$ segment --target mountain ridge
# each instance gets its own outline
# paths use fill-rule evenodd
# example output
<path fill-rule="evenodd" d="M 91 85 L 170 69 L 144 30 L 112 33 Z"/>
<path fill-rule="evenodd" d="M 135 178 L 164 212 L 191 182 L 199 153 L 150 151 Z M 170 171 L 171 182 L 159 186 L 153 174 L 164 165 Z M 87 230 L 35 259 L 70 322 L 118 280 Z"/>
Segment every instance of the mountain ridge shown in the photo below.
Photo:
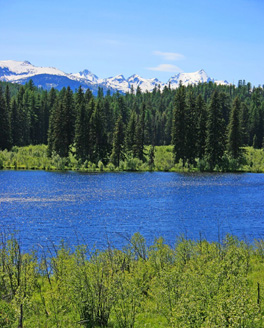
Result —
<path fill-rule="evenodd" d="M 32 65 L 29 61 L 22 61 L 4 60 L 0 62 L 0 81 L 24 84 L 31 79 L 37 87 L 41 87 L 45 89 L 49 89 L 53 87 L 60 90 L 64 87 L 69 86 L 73 89 L 77 88 L 81 85 L 84 90 L 89 89 L 96 95 L 99 86 L 102 88 L 105 93 L 108 89 L 112 93 L 119 91 L 119 92 L 124 93 L 130 92 L 132 87 L 135 91 L 139 86 L 142 92 L 152 92 L 156 86 L 162 89 L 166 86 L 174 89 L 178 87 L 180 82 L 184 85 L 212 82 L 219 84 L 230 84 L 226 81 L 215 80 L 209 77 L 206 72 L 202 69 L 192 73 L 178 73 L 173 76 L 165 83 L 160 81 L 156 78 L 145 79 L 137 74 L 133 74 L 126 79 L 122 74 L 106 78 L 100 78 L 89 70 L 85 69 L 77 73 L 66 73 L 54 67 L 40 67 Z"/>

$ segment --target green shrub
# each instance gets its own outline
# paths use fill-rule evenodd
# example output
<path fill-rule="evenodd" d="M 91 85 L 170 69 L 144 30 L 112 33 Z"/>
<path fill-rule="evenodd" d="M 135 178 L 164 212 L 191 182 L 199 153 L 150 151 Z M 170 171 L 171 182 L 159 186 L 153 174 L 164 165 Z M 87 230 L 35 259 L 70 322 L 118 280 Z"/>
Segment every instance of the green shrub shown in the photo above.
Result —
<path fill-rule="evenodd" d="M 98 164 L 98 168 L 100 172 L 104 171 L 104 165 L 102 161 L 99 161 Z"/>

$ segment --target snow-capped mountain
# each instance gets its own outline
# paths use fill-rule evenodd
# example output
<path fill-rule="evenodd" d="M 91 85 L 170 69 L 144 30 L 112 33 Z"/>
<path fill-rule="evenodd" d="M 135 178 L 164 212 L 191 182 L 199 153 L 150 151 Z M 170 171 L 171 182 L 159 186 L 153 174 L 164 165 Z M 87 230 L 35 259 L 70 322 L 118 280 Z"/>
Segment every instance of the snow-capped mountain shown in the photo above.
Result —
<path fill-rule="evenodd" d="M 99 87 L 103 88 L 105 93 L 108 89 L 112 93 L 118 91 L 122 93 L 131 92 L 131 89 L 136 90 L 139 86 L 142 92 L 151 91 L 156 87 L 160 87 L 161 91 L 165 86 L 169 86 L 173 89 L 177 88 L 181 82 L 184 85 L 192 85 L 211 81 L 218 84 L 228 84 L 228 81 L 218 81 L 210 78 L 203 69 L 193 73 L 180 73 L 170 78 L 167 83 L 164 83 L 155 78 L 149 79 L 145 79 L 135 74 L 126 79 L 123 75 L 119 75 L 112 77 L 102 79 L 86 69 L 78 73 L 70 74 L 53 67 L 37 67 L 26 61 L 17 61 L 8 60 L 4 61 L 0 61 L 0 80 L 15 83 L 24 84 L 32 79 L 35 85 L 49 90 L 52 87 L 59 89 L 69 86 L 74 90 L 78 88 L 81 85 L 84 90 L 90 88 L 95 95 Z"/>
<path fill-rule="evenodd" d="M 98 77 L 87 69 L 84 70 L 80 72 L 75 74 L 70 74 L 74 77 L 75 77 L 80 80 L 83 79 L 84 79 L 92 83 L 98 83 L 99 79 Z"/>
<path fill-rule="evenodd" d="M 148 91 L 151 92 L 155 87 L 160 86 L 162 89 L 165 85 L 165 84 L 157 79 L 158 78 L 146 79 L 145 79 L 139 76 L 139 75 L 133 74 L 135 75 L 130 76 L 127 81 L 128 81 L 130 85 L 130 89 L 133 85 L 133 89 L 136 90 L 138 86 L 144 92 Z"/>
<path fill-rule="evenodd" d="M 193 84 L 192 85 L 200 83 L 204 83 L 206 82 L 213 81 L 210 77 L 209 78 L 207 74 L 203 69 L 193 73 L 180 73 L 170 78 L 168 82 L 170 83 L 172 88 L 178 87 L 180 80 L 183 85 Z"/>
<path fill-rule="evenodd" d="M 102 79 L 104 80 L 101 80 L 102 85 L 106 87 L 107 89 L 112 87 L 112 88 L 122 92 L 128 92 L 130 88 L 129 89 L 129 84 L 128 82 L 123 75 L 116 75 L 118 76 Z"/>
<path fill-rule="evenodd" d="M 36 75 L 45 74 L 62 76 L 66 76 L 69 75 L 55 68 L 51 67 L 37 67 L 33 65 L 28 61 L 24 61 L 24 62 L 8 60 L 6 61 L 0 61 L 0 68 L 1 80 L 15 82 L 28 77 Z M 3 78 L 3 74 L 4 72 L 4 76 Z"/>

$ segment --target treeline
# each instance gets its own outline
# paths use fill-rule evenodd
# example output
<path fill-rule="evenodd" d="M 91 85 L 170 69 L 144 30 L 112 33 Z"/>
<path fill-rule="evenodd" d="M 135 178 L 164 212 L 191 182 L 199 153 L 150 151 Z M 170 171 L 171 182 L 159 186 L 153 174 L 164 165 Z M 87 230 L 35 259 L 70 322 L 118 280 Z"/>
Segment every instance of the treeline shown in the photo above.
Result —
<path fill-rule="evenodd" d="M 75 93 L 69 88 L 64 88 L 59 92 L 54 89 L 47 91 L 37 89 L 31 81 L 24 86 L 13 87 L 11 97 L 10 84 L 5 84 L 3 89 L 0 85 L 0 149 L 10 149 L 14 146 L 23 146 L 31 144 L 48 144 L 48 156 L 58 155 L 63 158 L 67 158 L 71 152 L 80 163 L 91 162 L 97 165 L 100 160 L 104 165 L 110 162 L 117 166 L 128 157 L 137 158 L 144 162 L 148 156 L 153 162 L 154 147 L 160 145 L 174 145 L 174 163 L 182 162 L 184 166 L 197 166 L 210 170 L 221 167 L 225 161 L 235 160 L 239 167 L 242 157 L 241 146 L 263 147 L 264 129 L 264 87 L 252 88 L 250 84 L 240 83 L 237 88 L 233 85 L 225 86 L 217 85 L 210 82 L 186 87 L 181 85 L 176 91 L 166 87 L 161 91 L 158 87 L 152 92 L 141 93 L 140 87 L 124 95 L 117 93 L 104 95 L 100 87 L 96 98 L 89 89 L 84 92 L 80 87 Z M 147 155 L 145 145 L 152 145 L 148 149 L 149 154 Z"/>
<path fill-rule="evenodd" d="M 231 236 L 227 236 L 221 243 L 200 240 L 196 242 L 180 237 L 174 247 L 169 247 L 162 238 L 157 239 L 152 246 L 147 246 L 144 237 L 136 233 L 121 251 L 110 246 L 106 251 L 89 250 L 88 246 L 79 246 L 72 250 L 62 243 L 58 246 L 43 247 L 30 253 L 23 253 L 19 242 L 13 237 L 2 234 L 0 248 L 0 326 L 8 328 L 31 328 L 55 327 L 62 328 L 85 327 L 90 328 L 97 327 L 130 328 L 150 327 L 154 328 L 177 327 L 193 328 L 204 327 L 245 327 L 252 328 L 263 327 L 264 322 L 263 301 L 263 290 L 264 242 L 259 240 L 253 247 Z"/>

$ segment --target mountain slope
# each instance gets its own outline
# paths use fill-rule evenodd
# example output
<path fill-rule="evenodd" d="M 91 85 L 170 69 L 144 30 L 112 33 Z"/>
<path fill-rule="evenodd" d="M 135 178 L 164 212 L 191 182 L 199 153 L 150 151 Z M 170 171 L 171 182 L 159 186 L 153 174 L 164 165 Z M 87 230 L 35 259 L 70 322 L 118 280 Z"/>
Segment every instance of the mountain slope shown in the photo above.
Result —
<path fill-rule="evenodd" d="M 174 89 L 179 86 L 180 82 L 184 85 L 203 83 L 211 81 L 220 84 L 228 84 L 228 81 L 216 81 L 208 76 L 203 69 L 193 73 L 180 73 L 170 78 L 167 83 L 164 83 L 155 78 L 149 79 L 145 79 L 135 74 L 126 79 L 123 75 L 101 79 L 90 71 L 86 69 L 78 73 L 72 74 L 66 73 L 54 67 L 38 67 L 33 65 L 27 61 L 17 61 L 7 60 L 5 61 L 0 61 L 0 80 L 10 82 L 24 84 L 32 79 L 35 85 L 45 89 L 49 89 L 53 87 L 60 90 L 64 87 L 70 86 L 74 90 L 78 88 L 81 85 L 83 89 L 91 89 L 94 94 L 96 94 L 99 87 L 103 88 L 105 93 L 108 89 L 112 93 L 118 91 L 122 93 L 130 92 L 132 87 L 135 91 L 139 87 L 142 92 L 151 92 L 156 87 L 160 87 L 162 90 L 165 86 L 169 86 Z"/>

